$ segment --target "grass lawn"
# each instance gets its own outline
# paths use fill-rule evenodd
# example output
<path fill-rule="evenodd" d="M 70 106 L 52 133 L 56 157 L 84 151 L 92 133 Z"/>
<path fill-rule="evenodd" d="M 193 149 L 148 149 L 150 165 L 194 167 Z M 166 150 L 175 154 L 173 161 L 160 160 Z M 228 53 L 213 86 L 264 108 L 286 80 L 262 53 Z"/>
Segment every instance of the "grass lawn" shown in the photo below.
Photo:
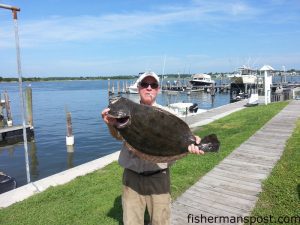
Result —
<path fill-rule="evenodd" d="M 260 194 L 259 199 L 253 211 L 251 216 L 263 218 L 270 215 L 274 217 L 274 222 L 278 219 L 278 223 L 283 222 L 282 224 L 300 224 L 300 119 L 297 123 L 297 127 L 288 142 L 284 152 L 281 158 L 272 171 L 271 175 L 263 182 L 263 190 Z M 259 224 L 274 224 L 276 223 L 261 223 Z"/>
<path fill-rule="evenodd" d="M 119 224 L 122 220 L 121 197 L 121 182 L 122 170 L 120 166 L 115 162 L 100 170 L 74 180 L 65 185 L 50 188 L 44 192 L 31 197 L 28 199 L 4 209 L 0 209 L 0 224 L 44 225 L 49 224 L 68 224 L 72 225 L 81 224 Z M 289 103 L 281 102 L 279 103 L 274 103 L 264 106 L 251 107 L 232 114 L 228 116 L 203 127 L 195 133 L 201 137 L 210 133 L 216 133 L 220 139 L 221 145 L 221 151 L 217 154 L 212 153 L 202 156 L 190 155 L 178 161 L 173 165 L 171 170 L 172 182 L 172 198 L 175 199 L 202 176 L 210 170 L 233 150 L 246 140 L 284 107 Z"/>

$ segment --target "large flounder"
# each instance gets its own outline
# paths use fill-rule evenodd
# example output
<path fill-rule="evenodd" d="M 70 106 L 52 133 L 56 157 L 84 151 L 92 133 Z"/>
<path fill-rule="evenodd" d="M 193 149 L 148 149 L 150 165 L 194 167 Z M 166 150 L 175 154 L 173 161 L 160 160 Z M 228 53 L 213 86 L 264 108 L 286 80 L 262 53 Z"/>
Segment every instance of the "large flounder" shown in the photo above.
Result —
<path fill-rule="evenodd" d="M 110 100 L 108 116 L 115 118 L 117 122 L 113 126 L 118 130 L 120 134 L 127 143 L 127 146 L 136 154 L 143 159 L 155 162 L 167 162 L 175 160 L 185 156 L 188 152 L 188 146 L 191 144 L 195 144 L 195 138 L 188 126 L 185 122 L 169 112 L 157 107 L 134 103 L 128 99 L 122 97 L 118 97 Z M 206 152 L 218 152 L 220 143 L 214 133 L 203 138 L 198 146 L 201 149 Z"/>

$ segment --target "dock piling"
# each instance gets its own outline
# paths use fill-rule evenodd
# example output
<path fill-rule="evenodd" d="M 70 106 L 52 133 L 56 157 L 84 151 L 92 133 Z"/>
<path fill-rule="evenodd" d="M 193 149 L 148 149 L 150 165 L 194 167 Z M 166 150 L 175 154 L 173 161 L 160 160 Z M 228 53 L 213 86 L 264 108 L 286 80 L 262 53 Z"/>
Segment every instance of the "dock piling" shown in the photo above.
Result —
<path fill-rule="evenodd" d="M 111 88 L 110 79 L 108 79 L 108 95 L 111 95 L 112 93 Z"/>
<path fill-rule="evenodd" d="M 113 82 L 111 90 L 111 93 L 113 96 L 114 92 L 114 82 Z"/>
<path fill-rule="evenodd" d="M 120 94 L 121 93 L 120 88 L 120 81 L 118 79 L 117 84 L 117 93 Z"/>
<path fill-rule="evenodd" d="M 3 111 L 4 107 L 4 99 L 2 102 L 2 96 L 0 92 L 0 127 L 4 127 L 5 123 L 4 125 L 4 115 Z"/>
<path fill-rule="evenodd" d="M 74 137 L 72 131 L 72 127 L 71 114 L 70 112 L 66 112 L 67 125 L 67 129 L 66 144 L 67 146 L 71 146 L 74 145 Z"/>
<path fill-rule="evenodd" d="M 10 105 L 9 95 L 8 95 L 7 91 L 4 92 L 5 106 L 7 117 L 7 126 L 11 127 L 13 125 L 12 116 Z"/>
<path fill-rule="evenodd" d="M 122 88 L 122 93 L 125 93 L 126 92 L 125 83 L 123 80 L 122 85 L 123 83 Z"/>
<path fill-rule="evenodd" d="M 26 97 L 27 113 L 27 119 L 28 123 L 32 128 L 33 124 L 33 116 L 32 99 L 32 88 L 30 87 L 26 87 Z"/>

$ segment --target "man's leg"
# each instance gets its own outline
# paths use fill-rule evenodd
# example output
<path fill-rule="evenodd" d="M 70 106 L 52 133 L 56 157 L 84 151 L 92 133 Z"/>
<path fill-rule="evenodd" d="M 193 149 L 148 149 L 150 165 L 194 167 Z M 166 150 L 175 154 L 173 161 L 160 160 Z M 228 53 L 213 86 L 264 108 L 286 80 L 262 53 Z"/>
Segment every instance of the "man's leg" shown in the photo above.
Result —
<path fill-rule="evenodd" d="M 140 195 L 135 191 L 129 187 L 125 186 L 123 186 L 122 204 L 123 210 L 123 219 L 124 225 L 144 225 L 144 216 L 146 205 L 145 197 L 141 195 Z"/>
<path fill-rule="evenodd" d="M 147 207 L 151 220 L 151 225 L 169 225 L 170 223 L 170 215 L 171 211 L 170 207 L 171 199 L 170 194 L 160 194 L 158 195 L 154 195 L 146 196 Z"/>
<path fill-rule="evenodd" d="M 123 188 L 122 199 L 123 215 L 123 219 L 124 225 L 144 225 L 144 215 L 146 207 L 146 203 L 145 196 L 141 194 L 141 189 L 140 191 L 141 186 L 140 183 L 141 183 L 139 175 L 135 173 L 132 171 L 125 169 L 123 175 Z"/>
<path fill-rule="evenodd" d="M 147 207 L 151 220 L 151 225 L 169 225 L 170 223 L 171 206 L 170 187 L 170 178 L 169 169 L 162 172 L 146 178 L 144 184 L 147 189 L 146 201 Z"/>

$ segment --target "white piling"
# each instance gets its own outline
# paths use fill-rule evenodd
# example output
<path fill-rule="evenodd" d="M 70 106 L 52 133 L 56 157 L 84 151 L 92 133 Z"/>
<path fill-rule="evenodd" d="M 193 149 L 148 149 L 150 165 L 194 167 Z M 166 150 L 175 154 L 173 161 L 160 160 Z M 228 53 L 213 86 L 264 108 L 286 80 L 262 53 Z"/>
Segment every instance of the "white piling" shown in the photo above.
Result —
<path fill-rule="evenodd" d="M 66 144 L 68 146 L 74 145 L 74 136 L 72 132 L 72 128 L 71 113 L 69 112 L 66 113 L 67 121 L 67 129 Z"/>
<path fill-rule="evenodd" d="M 13 121 L 11 120 L 7 120 L 7 125 L 8 127 L 12 127 L 13 125 Z"/>
<path fill-rule="evenodd" d="M 264 90 L 265 94 L 264 99 L 264 104 L 266 105 L 271 102 L 271 92 L 272 76 L 267 72 L 275 70 L 270 66 L 268 65 L 265 65 L 259 70 L 264 71 Z"/>
<path fill-rule="evenodd" d="M 66 136 L 66 145 L 69 146 L 73 146 L 74 144 L 74 136 L 73 135 L 71 136 Z"/>

